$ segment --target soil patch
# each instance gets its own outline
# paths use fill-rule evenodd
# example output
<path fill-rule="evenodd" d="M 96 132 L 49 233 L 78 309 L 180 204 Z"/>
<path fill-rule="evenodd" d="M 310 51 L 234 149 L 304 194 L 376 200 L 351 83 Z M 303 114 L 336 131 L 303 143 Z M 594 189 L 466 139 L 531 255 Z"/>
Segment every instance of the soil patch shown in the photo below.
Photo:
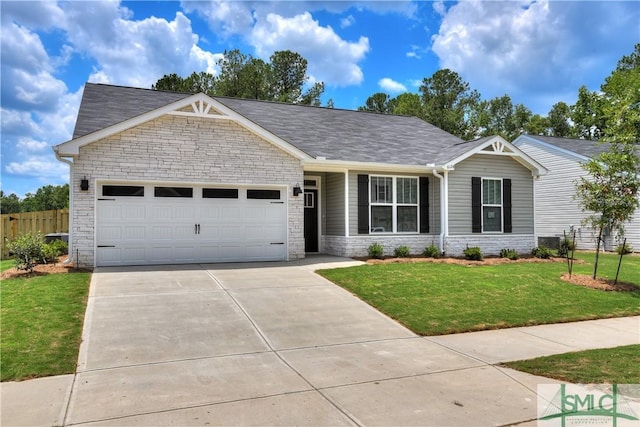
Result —
<path fill-rule="evenodd" d="M 633 284 L 624 282 L 614 283 L 614 280 L 599 278 L 593 279 L 591 275 L 577 274 L 573 274 L 570 278 L 568 273 L 564 273 L 560 278 L 564 281 L 576 285 L 606 291 L 614 291 L 631 292 L 640 290 L 640 288 Z"/>
<path fill-rule="evenodd" d="M 14 267 L 3 272 L 0 276 L 1 279 L 6 279 L 20 277 L 29 277 L 46 275 L 51 274 L 57 274 L 82 271 L 90 271 L 86 270 L 75 269 L 73 263 L 63 264 L 67 257 L 68 256 L 64 255 L 59 257 L 55 263 L 41 264 L 36 265 L 32 273 L 22 270 L 18 270 Z"/>

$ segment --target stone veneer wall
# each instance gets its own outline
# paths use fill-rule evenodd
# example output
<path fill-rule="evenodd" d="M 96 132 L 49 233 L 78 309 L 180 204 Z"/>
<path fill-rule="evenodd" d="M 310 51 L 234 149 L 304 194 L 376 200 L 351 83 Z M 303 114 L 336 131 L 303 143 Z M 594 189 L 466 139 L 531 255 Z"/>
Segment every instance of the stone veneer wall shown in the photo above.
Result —
<path fill-rule="evenodd" d="M 339 236 L 321 236 L 321 242 L 322 252 L 331 255 L 350 257 L 360 257 L 368 255 L 368 248 L 373 242 L 383 244 L 385 257 L 392 255 L 395 248 L 402 245 L 408 246 L 414 255 L 421 254 L 426 247 L 432 244 L 439 245 L 439 235 L 402 235 L 396 236 L 366 235 L 349 237 Z M 533 235 L 505 235 L 479 235 L 449 236 L 445 243 L 445 251 L 447 256 L 462 256 L 464 249 L 468 247 L 479 246 L 485 255 L 499 255 L 501 249 L 506 248 L 514 249 L 523 254 L 530 253 L 535 244 L 535 239 Z"/>
<path fill-rule="evenodd" d="M 230 120 L 206 119 L 196 117 L 165 116 L 80 148 L 80 154 L 74 163 L 71 184 L 74 195 L 71 258 L 81 266 L 93 267 L 95 246 L 94 242 L 96 182 L 102 180 L 131 180 L 151 182 L 192 183 L 256 184 L 285 185 L 290 188 L 303 181 L 303 172 L 300 161 L 260 138 Z M 303 197 L 292 197 L 291 191 L 287 191 L 288 203 L 288 259 L 304 258 L 303 213 Z M 79 181 L 85 177 L 91 181 L 89 191 L 79 191 Z"/>

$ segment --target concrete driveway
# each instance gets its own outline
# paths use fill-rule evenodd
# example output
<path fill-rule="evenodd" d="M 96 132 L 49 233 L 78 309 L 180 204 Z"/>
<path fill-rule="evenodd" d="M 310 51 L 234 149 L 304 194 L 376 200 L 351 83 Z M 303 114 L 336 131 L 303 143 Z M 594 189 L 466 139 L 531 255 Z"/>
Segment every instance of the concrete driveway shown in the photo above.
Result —
<path fill-rule="evenodd" d="M 60 413 L 59 424 L 126 425 L 432 425 L 436 426 L 507 425 L 536 419 L 536 385 L 553 381 L 493 366 L 498 361 L 543 354 L 560 353 L 577 349 L 557 339 L 512 330 L 519 339 L 513 349 L 508 336 L 482 338 L 471 334 L 425 338 L 416 335 L 348 293 L 313 273 L 316 268 L 354 263 L 343 258 L 316 257 L 296 263 L 282 263 L 111 268 L 98 268 L 93 275 L 77 375 L 67 376 L 70 386 L 64 393 L 69 402 Z M 613 319 L 605 335 L 619 334 L 628 341 L 639 341 L 629 326 Z M 588 321 L 582 334 L 590 335 Z M 501 348 L 499 341 L 507 339 L 508 345 Z M 455 337 L 468 336 L 466 343 Z M 494 347 L 483 346 L 488 340 Z"/>

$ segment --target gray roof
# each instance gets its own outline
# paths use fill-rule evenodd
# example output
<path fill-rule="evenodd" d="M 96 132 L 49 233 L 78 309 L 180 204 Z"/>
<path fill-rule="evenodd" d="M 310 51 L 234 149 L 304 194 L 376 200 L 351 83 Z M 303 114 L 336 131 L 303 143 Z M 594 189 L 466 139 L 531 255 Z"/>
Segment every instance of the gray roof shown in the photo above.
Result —
<path fill-rule="evenodd" d="M 324 157 L 329 160 L 333 160 L 411 165 L 424 165 L 430 163 L 443 163 L 456 157 L 475 146 L 473 142 L 465 144 L 463 140 L 415 117 L 386 115 L 365 112 L 221 97 L 214 99 L 313 157 Z M 129 119 L 189 96 L 189 94 L 86 83 L 74 134 L 76 138 Z"/>
<path fill-rule="evenodd" d="M 596 141 L 580 139 L 575 139 L 555 137 L 532 135 L 524 135 L 527 137 L 541 141 L 546 143 L 575 153 L 589 158 L 593 158 L 600 154 L 609 150 L 610 144 Z"/>

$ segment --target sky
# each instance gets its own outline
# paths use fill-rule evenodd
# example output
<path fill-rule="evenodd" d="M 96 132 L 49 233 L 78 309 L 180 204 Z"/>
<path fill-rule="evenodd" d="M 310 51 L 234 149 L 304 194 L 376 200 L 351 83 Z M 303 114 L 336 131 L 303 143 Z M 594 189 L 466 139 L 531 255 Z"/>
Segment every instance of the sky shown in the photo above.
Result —
<path fill-rule="evenodd" d="M 522 103 L 535 113 L 546 115 L 555 102 L 575 103 L 580 85 L 596 91 L 623 55 L 629 55 L 640 40 L 640 1 L 405 1 L 161 1 L 0 1 L 1 125 L 1 189 L 22 197 L 44 185 L 59 185 L 68 182 L 68 166 L 56 160 L 51 147 L 71 139 L 85 82 L 91 82 L 148 88 L 165 74 L 175 73 L 185 77 L 195 71 L 218 72 L 217 62 L 225 51 L 234 49 L 267 60 L 274 51 L 293 50 L 308 60 L 309 82 L 324 81 L 326 89 L 321 101 L 333 100 L 335 108 L 356 109 L 374 92 L 386 92 L 392 97 L 404 92 L 417 92 L 422 81 L 444 67 L 456 72 L 486 99 L 508 94 L 514 103 Z"/>

